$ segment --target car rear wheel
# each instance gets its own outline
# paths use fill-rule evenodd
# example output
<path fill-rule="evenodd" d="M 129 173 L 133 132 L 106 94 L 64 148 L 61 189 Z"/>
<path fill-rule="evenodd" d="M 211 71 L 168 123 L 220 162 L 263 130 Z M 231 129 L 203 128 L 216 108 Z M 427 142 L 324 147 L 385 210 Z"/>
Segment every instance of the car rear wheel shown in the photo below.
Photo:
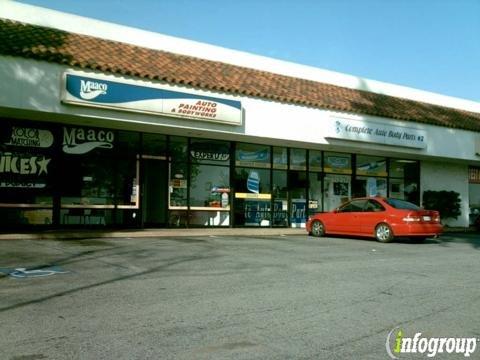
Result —
<path fill-rule="evenodd" d="M 393 232 L 390 226 L 389 225 L 385 223 L 381 223 L 376 226 L 375 231 L 375 236 L 376 240 L 383 243 L 387 243 L 392 241 L 394 237 Z"/>
<path fill-rule="evenodd" d="M 317 220 L 313 221 L 310 234 L 316 237 L 320 237 L 324 235 L 325 231 L 324 225 L 321 221 Z"/>

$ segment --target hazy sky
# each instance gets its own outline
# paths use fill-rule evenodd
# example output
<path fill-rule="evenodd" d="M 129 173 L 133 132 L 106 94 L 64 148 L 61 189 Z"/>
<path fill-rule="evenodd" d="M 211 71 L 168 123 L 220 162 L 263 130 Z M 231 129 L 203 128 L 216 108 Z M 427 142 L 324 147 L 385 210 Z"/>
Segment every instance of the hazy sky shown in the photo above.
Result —
<path fill-rule="evenodd" d="M 21 0 L 26 3 L 166 34 L 276 58 L 381 81 L 398 84 L 480 102 L 480 0 L 272 0 L 81 0 Z"/>

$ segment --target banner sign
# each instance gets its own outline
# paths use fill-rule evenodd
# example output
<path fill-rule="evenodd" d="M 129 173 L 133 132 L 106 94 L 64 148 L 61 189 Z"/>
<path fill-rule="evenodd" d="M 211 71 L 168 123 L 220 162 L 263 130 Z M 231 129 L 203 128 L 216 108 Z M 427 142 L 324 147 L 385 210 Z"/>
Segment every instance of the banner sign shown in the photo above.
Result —
<path fill-rule="evenodd" d="M 64 90 L 62 96 L 62 102 L 93 107 L 109 108 L 119 110 L 155 114 L 236 125 L 242 125 L 242 109 L 240 101 L 219 98 L 169 90 L 160 86 L 139 84 L 133 81 L 115 79 L 89 74 L 88 76 L 72 72 L 65 72 L 64 77 Z"/>
<path fill-rule="evenodd" d="M 369 121 L 346 119 L 337 117 L 333 117 L 332 129 L 326 137 L 348 140 L 374 143 L 423 149 L 427 147 L 427 135 L 425 130 Z"/>

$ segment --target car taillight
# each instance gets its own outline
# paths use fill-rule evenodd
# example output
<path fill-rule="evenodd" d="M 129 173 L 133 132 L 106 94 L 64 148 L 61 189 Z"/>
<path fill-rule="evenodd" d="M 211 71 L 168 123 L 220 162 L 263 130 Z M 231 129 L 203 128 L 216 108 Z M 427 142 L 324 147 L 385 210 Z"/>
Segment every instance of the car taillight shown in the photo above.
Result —
<path fill-rule="evenodd" d="M 423 219 L 419 216 L 413 216 L 409 215 L 405 217 L 404 216 L 403 221 L 409 223 L 415 222 L 419 222 Z"/>
<path fill-rule="evenodd" d="M 438 215 L 434 215 L 432 220 L 434 221 L 432 222 L 439 223 L 440 223 L 440 216 Z"/>

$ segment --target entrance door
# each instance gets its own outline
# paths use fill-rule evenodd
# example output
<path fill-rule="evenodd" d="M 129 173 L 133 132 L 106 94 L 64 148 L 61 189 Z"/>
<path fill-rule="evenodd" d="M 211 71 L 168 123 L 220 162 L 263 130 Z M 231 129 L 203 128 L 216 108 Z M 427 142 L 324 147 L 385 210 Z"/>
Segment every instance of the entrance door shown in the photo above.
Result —
<path fill-rule="evenodd" d="M 143 222 L 145 227 L 152 227 L 165 226 L 167 222 L 167 205 L 168 185 L 167 187 L 168 170 L 167 161 L 163 159 L 159 159 L 151 157 L 142 156 L 143 174 L 143 189 L 142 206 Z"/>
<path fill-rule="evenodd" d="M 307 180 L 305 171 L 289 171 L 288 174 L 289 201 L 290 215 L 290 227 L 305 227 L 306 219 L 307 215 L 306 210 L 306 200 Z"/>

